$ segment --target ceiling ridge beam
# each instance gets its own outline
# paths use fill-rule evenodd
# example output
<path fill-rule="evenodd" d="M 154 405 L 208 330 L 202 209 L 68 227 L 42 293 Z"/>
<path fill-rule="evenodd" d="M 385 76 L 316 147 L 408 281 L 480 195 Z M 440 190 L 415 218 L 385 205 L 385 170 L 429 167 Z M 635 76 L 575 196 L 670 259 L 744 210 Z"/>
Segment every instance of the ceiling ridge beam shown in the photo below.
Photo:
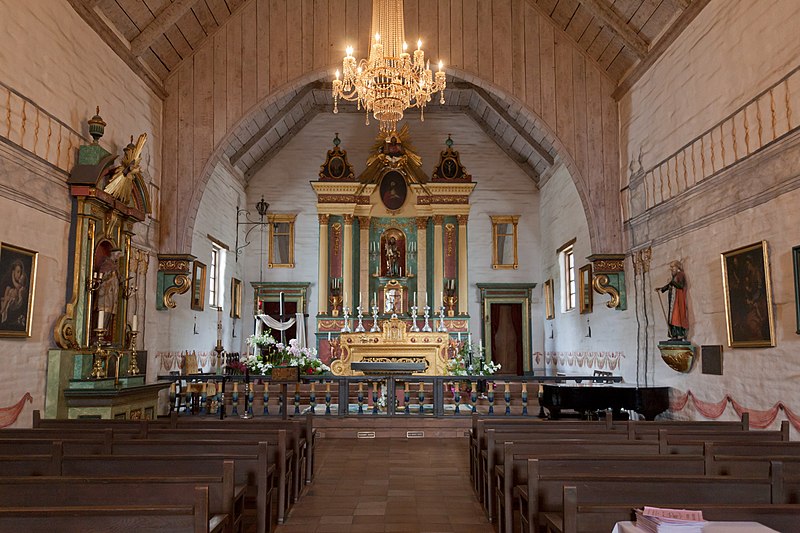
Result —
<path fill-rule="evenodd" d="M 466 113 L 495 143 L 510 159 L 516 163 L 521 170 L 531 178 L 538 188 L 540 176 L 533 166 L 519 153 L 512 149 L 504 139 L 500 136 L 493 129 L 489 127 L 484 118 L 480 115 L 472 108 L 468 108 Z"/>
<path fill-rule="evenodd" d="M 312 108 L 306 113 L 266 152 L 250 167 L 245 171 L 244 175 L 247 182 L 262 168 L 304 127 L 320 112 L 317 106 L 312 106 Z"/>
<path fill-rule="evenodd" d="M 660 38 L 654 42 L 648 55 L 634 66 L 623 79 L 611 95 L 618 102 L 631 88 L 653 65 L 666 51 L 669 47 L 707 5 L 711 0 L 693 0 L 689 5 L 662 34 Z"/>
<path fill-rule="evenodd" d="M 247 153 L 271 130 L 288 114 L 315 89 L 314 84 L 308 84 L 301 89 L 288 103 L 280 109 L 284 112 L 279 112 L 274 116 L 262 127 L 238 150 L 231 156 L 230 161 L 235 166 L 243 156 Z"/>
<path fill-rule="evenodd" d="M 79 15 L 106 44 L 112 51 L 116 53 L 131 70 L 135 74 L 140 77 L 151 90 L 161 99 L 166 99 L 168 94 L 161 80 L 156 76 L 135 56 L 131 53 L 128 42 L 123 40 L 106 24 L 102 20 L 93 8 L 88 7 L 82 0 L 67 0 L 72 7 Z"/>
<path fill-rule="evenodd" d="M 638 33 L 607 4 L 602 0 L 580 0 L 584 7 L 594 16 L 603 21 L 608 28 L 623 41 L 628 48 L 641 60 L 647 56 L 649 45 Z"/>
<path fill-rule="evenodd" d="M 131 51 L 135 57 L 139 57 L 162 35 L 197 3 L 198 0 L 175 0 L 160 11 L 152 21 L 131 42 Z"/>
<path fill-rule="evenodd" d="M 554 162 L 553 156 L 525 130 L 520 127 L 517 121 L 513 119 L 505 108 L 498 104 L 496 100 L 483 89 L 473 85 L 473 89 L 478 97 L 482 99 L 494 112 L 498 114 L 503 121 L 510 127 L 527 143 L 531 146 L 539 158 L 546 162 L 548 166 L 552 166 Z"/>

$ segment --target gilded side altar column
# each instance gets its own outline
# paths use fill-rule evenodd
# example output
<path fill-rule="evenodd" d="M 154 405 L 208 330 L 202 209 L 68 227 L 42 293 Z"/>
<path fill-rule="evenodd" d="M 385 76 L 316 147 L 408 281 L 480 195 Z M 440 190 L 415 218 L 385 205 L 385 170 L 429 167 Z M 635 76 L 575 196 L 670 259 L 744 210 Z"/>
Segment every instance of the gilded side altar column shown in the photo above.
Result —
<path fill-rule="evenodd" d="M 433 281 L 434 285 L 433 298 L 433 302 L 429 301 L 429 305 L 433 308 L 437 308 L 442 305 L 443 279 L 443 233 L 444 215 L 436 215 L 433 217 L 434 223 L 433 263 Z"/>
<path fill-rule="evenodd" d="M 417 237 L 417 279 L 419 296 L 418 304 L 421 308 L 425 301 L 422 295 L 427 293 L 427 233 L 428 217 L 416 217 Z"/>
<path fill-rule="evenodd" d="M 353 215 L 343 214 L 344 225 L 343 246 L 343 267 L 342 274 L 343 278 L 342 289 L 344 301 L 350 309 L 354 309 L 358 304 L 357 297 L 353 299 L 353 228 Z"/>
<path fill-rule="evenodd" d="M 320 235 L 319 244 L 319 261 L 318 284 L 319 295 L 318 306 L 318 314 L 327 314 L 328 306 L 328 256 L 329 252 L 328 239 L 328 223 L 329 215 L 325 214 L 319 214 Z"/>
<path fill-rule="evenodd" d="M 369 300 L 369 241 L 370 217 L 366 217 L 358 216 L 360 237 L 359 242 L 360 261 L 359 278 L 359 293 L 364 293 L 365 299 L 365 305 Z"/>
<path fill-rule="evenodd" d="M 460 215 L 457 217 L 458 223 L 458 314 L 468 314 L 468 299 L 469 295 L 468 274 L 467 232 L 467 227 L 468 215 Z"/>

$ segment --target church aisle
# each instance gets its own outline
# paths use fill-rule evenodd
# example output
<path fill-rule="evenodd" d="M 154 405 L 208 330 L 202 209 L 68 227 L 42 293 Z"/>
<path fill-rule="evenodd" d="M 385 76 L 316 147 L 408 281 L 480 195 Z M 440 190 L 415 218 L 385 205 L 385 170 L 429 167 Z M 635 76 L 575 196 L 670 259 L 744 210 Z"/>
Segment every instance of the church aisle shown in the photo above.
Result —
<path fill-rule="evenodd" d="M 318 460 L 315 479 L 292 512 L 287 524 L 276 528 L 276 533 L 395 532 L 411 533 L 489 533 L 493 530 L 472 490 L 469 478 L 468 438 L 432 439 L 408 439 L 392 438 L 355 440 L 327 438 L 319 440 L 316 456 Z"/>

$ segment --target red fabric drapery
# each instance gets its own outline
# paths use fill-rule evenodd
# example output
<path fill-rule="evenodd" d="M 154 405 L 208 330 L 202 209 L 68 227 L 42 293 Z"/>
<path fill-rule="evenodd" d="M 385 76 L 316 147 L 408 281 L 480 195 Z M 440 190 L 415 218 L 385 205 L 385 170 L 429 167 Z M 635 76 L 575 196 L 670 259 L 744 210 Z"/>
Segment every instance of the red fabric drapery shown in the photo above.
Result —
<path fill-rule="evenodd" d="M 672 397 L 670 403 L 670 411 L 682 411 L 691 399 L 692 403 L 701 415 L 707 418 L 714 419 L 719 418 L 724 412 L 729 402 L 737 414 L 741 417 L 743 413 L 749 412 L 750 426 L 759 429 L 764 429 L 770 426 L 777 418 L 780 411 L 784 411 L 786 417 L 795 429 L 800 431 L 800 418 L 787 406 L 783 402 L 779 402 L 767 410 L 757 410 L 745 407 L 728 395 L 718 402 L 708 402 L 701 400 L 690 390 L 685 393 L 679 392 Z"/>

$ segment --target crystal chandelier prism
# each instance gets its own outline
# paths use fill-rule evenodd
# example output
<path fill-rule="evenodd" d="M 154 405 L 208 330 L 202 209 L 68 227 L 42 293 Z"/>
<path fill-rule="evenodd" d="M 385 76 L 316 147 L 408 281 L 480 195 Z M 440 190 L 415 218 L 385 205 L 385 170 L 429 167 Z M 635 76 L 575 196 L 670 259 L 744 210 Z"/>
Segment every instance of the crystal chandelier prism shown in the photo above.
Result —
<path fill-rule="evenodd" d="M 367 114 L 366 121 L 368 125 L 370 112 L 379 121 L 381 132 L 388 133 L 396 130 L 396 125 L 403 117 L 405 110 L 412 107 L 420 108 L 424 122 L 424 108 L 436 92 L 440 92 L 440 103 L 444 104 L 445 75 L 440 61 L 438 71 L 434 75 L 430 69 L 430 60 L 426 62 L 421 40 L 417 44 L 417 48 L 412 55 L 408 53 L 404 35 L 403 0 L 373 0 L 372 41 L 368 58 L 357 62 L 353 54 L 353 48 L 348 45 L 343 62 L 341 76 L 338 70 L 333 85 L 334 113 L 338 112 L 338 100 L 357 101 L 359 110 L 363 108 Z"/>

